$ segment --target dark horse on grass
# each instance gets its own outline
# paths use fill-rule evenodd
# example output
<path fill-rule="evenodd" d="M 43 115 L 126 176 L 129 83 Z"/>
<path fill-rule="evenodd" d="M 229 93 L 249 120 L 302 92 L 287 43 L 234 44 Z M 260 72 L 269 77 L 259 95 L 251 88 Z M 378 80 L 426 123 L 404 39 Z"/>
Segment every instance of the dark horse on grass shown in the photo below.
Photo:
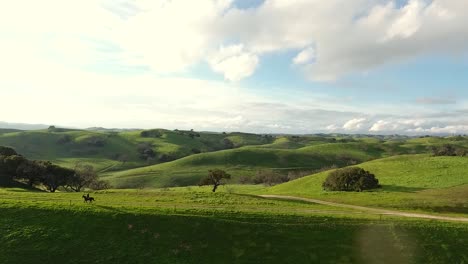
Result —
<path fill-rule="evenodd" d="M 87 203 L 88 202 L 92 202 L 96 200 L 94 198 L 89 196 L 89 192 L 87 195 L 83 195 L 82 198 L 85 200 L 83 201 Z"/>

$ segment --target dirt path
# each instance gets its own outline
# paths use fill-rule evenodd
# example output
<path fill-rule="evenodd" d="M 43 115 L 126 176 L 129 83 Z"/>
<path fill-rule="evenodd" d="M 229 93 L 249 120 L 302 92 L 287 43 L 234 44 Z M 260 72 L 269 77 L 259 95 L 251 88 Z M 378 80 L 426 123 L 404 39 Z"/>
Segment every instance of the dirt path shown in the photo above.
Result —
<path fill-rule="evenodd" d="M 413 218 L 420 218 L 438 220 L 451 221 L 464 222 L 468 222 L 468 218 L 462 217 L 453 217 L 432 215 L 416 213 L 411 213 L 392 210 L 374 208 L 361 206 L 351 205 L 332 202 L 314 199 L 298 197 L 293 196 L 275 195 L 259 195 L 260 197 L 277 199 L 292 200 L 302 201 L 319 204 L 332 206 L 339 207 L 350 208 L 365 211 L 371 212 L 377 214 L 399 216 Z"/>

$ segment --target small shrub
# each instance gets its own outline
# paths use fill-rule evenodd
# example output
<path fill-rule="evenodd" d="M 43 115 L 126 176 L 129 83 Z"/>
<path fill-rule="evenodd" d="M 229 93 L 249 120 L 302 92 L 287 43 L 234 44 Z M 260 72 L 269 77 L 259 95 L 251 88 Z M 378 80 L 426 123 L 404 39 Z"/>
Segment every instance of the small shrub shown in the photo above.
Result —
<path fill-rule="evenodd" d="M 352 167 L 348 168 L 340 169 L 334 171 L 329 174 L 322 186 L 325 190 L 330 191 L 360 191 L 372 189 L 380 187 L 378 179 L 375 178 L 375 175 L 370 173 L 370 172 L 358 167 Z"/>
<path fill-rule="evenodd" d="M 201 150 L 196 148 L 192 148 L 191 151 L 192 153 L 197 154 L 201 153 Z"/>
<path fill-rule="evenodd" d="M 159 157 L 159 161 L 162 162 L 169 162 L 177 159 L 177 158 L 169 154 L 163 154 Z"/>

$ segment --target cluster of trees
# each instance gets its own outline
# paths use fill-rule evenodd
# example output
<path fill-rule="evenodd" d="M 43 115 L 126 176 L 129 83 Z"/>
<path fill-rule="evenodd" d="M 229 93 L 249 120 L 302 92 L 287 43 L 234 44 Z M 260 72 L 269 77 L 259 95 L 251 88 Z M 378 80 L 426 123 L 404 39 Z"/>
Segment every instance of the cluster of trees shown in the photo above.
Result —
<path fill-rule="evenodd" d="M 55 192 L 60 187 L 77 192 L 81 191 L 84 187 L 95 189 L 102 189 L 110 187 L 106 182 L 98 180 L 97 175 L 91 165 L 77 164 L 74 169 L 65 168 L 54 164 L 48 161 L 29 160 L 17 153 L 14 149 L 6 147 L 0 147 L 0 177 L 4 183 L 10 183 L 14 181 L 24 182 L 30 186 L 41 185 L 51 192 Z"/>
<path fill-rule="evenodd" d="M 331 172 L 323 183 L 322 186 L 325 190 L 330 191 L 360 191 L 378 188 L 380 187 L 379 182 L 375 175 L 361 168 L 357 167 L 350 167 L 346 168 L 340 169 Z"/>
<path fill-rule="evenodd" d="M 431 148 L 432 154 L 434 156 L 462 156 L 462 157 L 467 155 L 467 151 L 465 149 L 448 144 L 445 144 L 441 146 L 435 146 Z"/>
<path fill-rule="evenodd" d="M 190 131 L 184 131 L 176 129 L 173 131 L 176 132 L 181 135 L 187 135 L 191 138 L 194 139 L 196 137 L 201 137 L 201 135 L 193 130 L 194 129 L 190 129 Z"/>
<path fill-rule="evenodd" d="M 271 186 L 289 181 L 288 176 L 283 174 L 281 174 L 272 170 L 263 170 L 257 171 L 255 176 L 253 178 L 253 183 L 256 184 L 262 184 L 266 185 Z"/>
<path fill-rule="evenodd" d="M 62 135 L 58 138 L 57 143 L 58 144 L 62 145 L 67 144 L 72 142 L 73 140 L 71 136 L 67 134 L 63 134 L 65 135 Z"/>
<path fill-rule="evenodd" d="M 98 136 L 90 136 L 84 140 L 84 143 L 89 146 L 96 147 L 103 147 L 105 144 L 106 139 L 104 137 Z"/>
<path fill-rule="evenodd" d="M 152 129 L 150 130 L 145 130 L 140 133 L 140 136 L 143 137 L 159 138 L 163 135 L 160 130 L 156 129 Z"/>
<path fill-rule="evenodd" d="M 235 146 L 233 142 L 229 139 L 228 138 L 224 138 L 222 141 L 223 147 L 225 149 L 231 149 L 235 148 Z"/>
<path fill-rule="evenodd" d="M 138 155 L 139 153 L 139 158 L 146 161 L 150 163 L 153 161 L 157 160 L 160 162 L 167 162 L 172 161 L 177 159 L 177 157 L 171 154 L 160 154 L 158 158 L 158 154 L 154 149 L 154 145 L 150 142 L 143 142 L 138 144 L 137 149 Z"/>
<path fill-rule="evenodd" d="M 191 138 L 194 139 L 196 137 L 200 137 L 202 136 L 198 133 L 191 132 L 187 135 Z"/>
<path fill-rule="evenodd" d="M 153 144 L 149 142 L 142 142 L 137 145 L 137 151 L 139 154 L 140 159 L 144 160 L 149 161 L 153 160 L 156 156 L 156 153 L 153 149 Z"/>

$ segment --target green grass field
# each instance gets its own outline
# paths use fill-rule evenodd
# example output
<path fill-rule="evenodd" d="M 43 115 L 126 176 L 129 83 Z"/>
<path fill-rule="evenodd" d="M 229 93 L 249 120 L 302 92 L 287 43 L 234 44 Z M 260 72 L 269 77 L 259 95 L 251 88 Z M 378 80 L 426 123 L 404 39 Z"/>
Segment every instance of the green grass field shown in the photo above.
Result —
<path fill-rule="evenodd" d="M 468 225 L 455 223 L 420 220 L 407 220 L 387 216 L 382 220 L 376 215 L 299 202 L 271 200 L 226 192 L 222 193 L 210 193 L 208 188 L 183 187 L 185 188 L 150 190 L 111 190 L 90 193 L 96 198 L 95 204 L 86 204 L 81 201 L 81 193 L 51 193 L 27 191 L 20 189 L 0 189 L 0 258 L 2 263 L 206 263 L 381 263 L 463 263 L 468 261 L 466 246 L 468 242 Z"/>
<path fill-rule="evenodd" d="M 315 198 L 330 201 L 369 206 L 429 211 L 435 212 L 468 214 L 468 175 L 466 171 L 468 164 L 468 157 L 430 157 L 426 155 L 404 155 L 372 161 L 357 165 L 375 174 L 383 188 L 372 191 L 360 192 L 329 192 L 323 191 L 321 186 L 329 172 L 323 172 L 269 188 L 261 191 L 266 193 L 292 195 Z"/>

